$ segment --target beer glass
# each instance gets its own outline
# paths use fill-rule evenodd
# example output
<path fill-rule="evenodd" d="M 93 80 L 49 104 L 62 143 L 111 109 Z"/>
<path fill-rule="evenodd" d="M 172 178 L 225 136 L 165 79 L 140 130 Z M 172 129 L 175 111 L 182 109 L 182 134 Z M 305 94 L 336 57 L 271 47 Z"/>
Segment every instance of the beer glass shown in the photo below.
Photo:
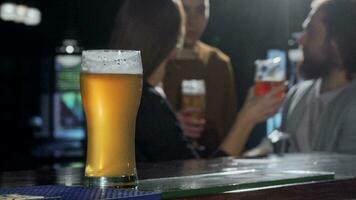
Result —
<path fill-rule="evenodd" d="M 85 183 L 87 186 L 100 187 L 135 187 L 137 179 L 135 157 L 135 128 L 136 118 L 140 102 L 142 86 L 142 66 L 140 52 L 136 51 L 104 50 L 90 50 L 82 52 L 82 62 L 80 80 L 80 84 L 83 106 L 86 118 L 87 128 L 87 157 L 85 171 Z"/>
<path fill-rule="evenodd" d="M 189 117 L 195 118 L 199 120 L 200 119 L 204 119 L 205 115 L 205 84 L 204 80 L 183 80 L 182 83 L 182 109 L 188 109 L 192 111 L 188 113 Z"/>
<path fill-rule="evenodd" d="M 186 113 L 187 116 L 200 120 L 205 118 L 206 92 L 205 85 L 205 81 L 203 80 L 183 80 L 182 83 L 182 95 L 181 108 L 184 110 L 188 110 L 190 111 Z M 196 139 L 188 138 L 187 138 L 191 143 L 192 147 L 199 151 L 203 151 L 205 148 L 205 146 L 199 144 L 199 143 Z"/>
<path fill-rule="evenodd" d="M 285 68 L 282 66 L 280 57 L 275 57 L 277 58 L 273 58 L 264 60 L 256 60 L 255 63 L 256 67 L 255 78 L 255 84 L 254 89 L 256 97 L 257 96 L 263 96 L 270 92 L 273 88 L 283 85 L 286 79 L 286 75 Z M 281 97 L 285 94 L 282 90 L 280 93 L 276 94 L 276 96 Z"/>

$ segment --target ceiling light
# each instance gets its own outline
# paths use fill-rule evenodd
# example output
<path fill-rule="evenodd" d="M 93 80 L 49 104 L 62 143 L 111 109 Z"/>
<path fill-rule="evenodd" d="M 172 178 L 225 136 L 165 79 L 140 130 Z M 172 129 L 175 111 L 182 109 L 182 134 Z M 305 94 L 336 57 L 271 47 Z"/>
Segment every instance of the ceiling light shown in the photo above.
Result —
<path fill-rule="evenodd" d="M 39 9 L 35 8 L 28 8 L 26 16 L 24 19 L 24 24 L 26 25 L 33 26 L 38 25 L 41 21 L 41 11 L 40 13 Z"/>
<path fill-rule="evenodd" d="M 28 8 L 27 6 L 23 5 L 17 5 L 16 8 L 16 12 L 15 10 L 16 16 L 14 20 L 14 21 L 18 23 L 22 23 L 26 17 L 27 16 Z"/>
<path fill-rule="evenodd" d="M 3 3 L 0 8 L 0 18 L 5 21 L 11 21 L 15 19 L 16 15 L 16 4 L 12 3 Z"/>

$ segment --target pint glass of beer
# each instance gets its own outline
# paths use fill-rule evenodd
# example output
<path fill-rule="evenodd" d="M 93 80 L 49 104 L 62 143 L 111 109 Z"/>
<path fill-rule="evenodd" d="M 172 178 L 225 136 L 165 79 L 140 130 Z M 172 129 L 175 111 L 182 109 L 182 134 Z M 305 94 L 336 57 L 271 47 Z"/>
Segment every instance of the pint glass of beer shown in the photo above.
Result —
<path fill-rule="evenodd" d="M 275 58 L 263 60 L 256 60 L 255 63 L 256 67 L 255 78 L 255 84 L 254 88 L 256 97 L 257 96 L 263 96 L 270 92 L 273 88 L 283 85 L 286 79 L 286 72 L 284 66 L 282 66 L 280 56 Z M 284 93 L 283 91 L 277 94 L 276 95 L 276 96 L 281 97 L 285 94 Z"/>
<path fill-rule="evenodd" d="M 186 109 L 192 110 L 189 112 L 189 116 L 198 119 L 204 119 L 205 115 L 205 92 L 206 92 L 204 80 L 183 80 L 182 83 L 182 98 L 181 105 L 183 110 Z"/>
<path fill-rule="evenodd" d="M 87 186 L 100 187 L 135 187 L 137 178 L 136 172 L 135 153 L 135 128 L 136 118 L 140 102 L 142 86 L 142 67 L 140 51 L 93 50 L 82 52 L 82 63 L 80 81 L 81 92 L 87 127 L 87 158 L 85 170 L 85 182 Z"/>

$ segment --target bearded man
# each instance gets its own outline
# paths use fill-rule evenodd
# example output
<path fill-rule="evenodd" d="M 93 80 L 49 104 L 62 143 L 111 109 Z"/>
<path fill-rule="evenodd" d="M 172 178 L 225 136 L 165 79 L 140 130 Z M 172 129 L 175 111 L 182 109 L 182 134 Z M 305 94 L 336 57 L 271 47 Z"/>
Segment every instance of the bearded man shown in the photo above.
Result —
<path fill-rule="evenodd" d="M 303 24 L 304 31 L 299 41 L 301 47 L 304 55 L 304 60 L 298 68 L 300 75 L 306 80 L 296 86 L 289 91 L 284 105 L 282 125 L 280 129 L 282 132 L 289 133 L 291 137 L 289 149 L 290 152 L 332 152 L 356 154 L 356 52 L 356 0 L 314 0 L 310 14 Z"/>

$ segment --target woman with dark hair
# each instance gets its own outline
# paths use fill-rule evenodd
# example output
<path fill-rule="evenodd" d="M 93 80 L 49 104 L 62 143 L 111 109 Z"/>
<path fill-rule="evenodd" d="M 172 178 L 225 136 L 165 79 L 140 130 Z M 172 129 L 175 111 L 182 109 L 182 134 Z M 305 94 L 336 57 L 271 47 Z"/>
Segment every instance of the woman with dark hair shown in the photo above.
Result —
<path fill-rule="evenodd" d="M 164 77 L 165 65 L 169 58 L 175 54 L 176 48 L 183 44 L 184 26 L 184 16 L 180 0 L 126 0 L 120 11 L 112 34 L 111 43 L 111 47 L 116 49 L 141 50 L 144 73 L 143 78 L 144 83 L 143 86 L 141 103 L 136 124 L 136 157 L 138 161 L 157 161 L 174 160 L 196 158 L 200 157 L 185 139 L 175 114 L 167 102 L 163 94 L 159 93 L 156 87 L 160 84 Z M 264 97 L 256 97 L 251 93 L 242 109 L 236 118 L 234 125 L 224 141 L 212 156 L 239 156 L 252 129 L 256 124 L 264 120 L 276 112 L 283 100 L 275 97 L 275 93 L 285 88 L 281 87 Z"/>

